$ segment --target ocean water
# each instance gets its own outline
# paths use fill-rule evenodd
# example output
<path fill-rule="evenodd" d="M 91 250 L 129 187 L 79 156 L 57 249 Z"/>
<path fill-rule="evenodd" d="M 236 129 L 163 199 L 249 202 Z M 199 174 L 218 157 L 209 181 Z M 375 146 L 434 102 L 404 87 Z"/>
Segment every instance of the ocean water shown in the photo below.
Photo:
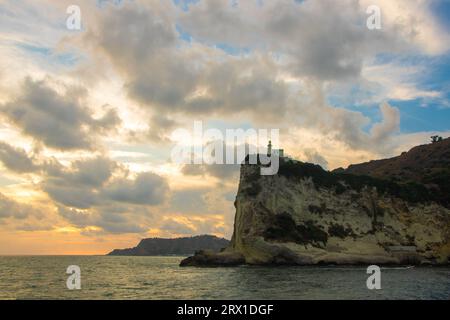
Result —
<path fill-rule="evenodd" d="M 365 267 L 255 267 L 247 266 L 223 268 L 181 268 L 177 265 L 183 257 L 124 257 L 102 256 L 25 256 L 17 257 L 0 257 L 0 299 L 194 299 L 450 299 L 450 267 L 439 267 L 381 268 L 381 290 L 368 290 L 366 286 L 367 275 Z M 78 265 L 81 270 L 81 290 L 68 290 L 66 286 L 67 277 L 66 270 L 69 265 Z"/>

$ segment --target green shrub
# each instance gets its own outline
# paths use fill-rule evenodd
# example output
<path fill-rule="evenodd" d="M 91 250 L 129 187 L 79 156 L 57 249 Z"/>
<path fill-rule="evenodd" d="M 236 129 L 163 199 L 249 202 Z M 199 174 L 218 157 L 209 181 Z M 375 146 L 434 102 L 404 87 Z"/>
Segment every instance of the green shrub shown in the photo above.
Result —
<path fill-rule="evenodd" d="M 344 238 L 350 236 L 354 237 L 355 235 L 352 229 L 350 228 L 345 228 L 344 226 L 336 224 L 332 224 L 328 229 L 328 234 L 331 236 L 339 237 L 340 238 Z"/>
<path fill-rule="evenodd" d="M 363 175 L 356 175 L 344 173 L 334 173 L 323 170 L 320 166 L 309 163 L 297 162 L 281 163 L 278 174 L 289 179 L 294 179 L 311 177 L 316 187 L 321 188 L 333 189 L 338 195 L 349 189 L 355 190 L 359 192 L 366 186 L 371 187 L 375 187 L 380 194 L 386 194 L 400 198 L 413 203 L 422 202 L 435 201 L 448 207 L 450 204 L 450 175 L 446 174 L 430 177 L 428 181 L 436 183 L 441 187 L 441 192 L 434 192 L 422 184 L 413 182 L 401 183 L 397 181 L 379 179 Z"/>
<path fill-rule="evenodd" d="M 243 191 L 249 196 L 254 197 L 256 197 L 262 190 L 262 188 L 259 183 L 255 182 L 257 183 L 253 183 L 248 187 Z"/>
<path fill-rule="evenodd" d="M 308 210 L 312 213 L 318 214 L 322 214 L 324 210 L 321 207 L 313 205 L 309 205 L 308 208 Z"/>
<path fill-rule="evenodd" d="M 315 225 L 312 221 L 308 221 L 304 224 L 296 225 L 290 214 L 284 212 L 275 216 L 272 225 L 265 230 L 263 235 L 265 240 L 283 242 L 294 242 L 300 244 L 311 244 L 315 246 L 319 243 L 326 245 L 328 238 L 328 234 L 319 227 Z"/>

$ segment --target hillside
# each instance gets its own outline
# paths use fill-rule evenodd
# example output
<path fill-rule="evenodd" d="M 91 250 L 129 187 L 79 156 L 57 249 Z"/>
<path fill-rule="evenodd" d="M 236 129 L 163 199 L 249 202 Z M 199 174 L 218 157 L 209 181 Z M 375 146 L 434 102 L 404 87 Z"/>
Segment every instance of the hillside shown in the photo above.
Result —
<path fill-rule="evenodd" d="M 346 170 L 336 170 L 336 172 L 347 173 L 358 175 L 365 175 L 377 178 L 394 181 L 402 184 L 415 183 L 424 185 L 429 190 L 435 194 L 436 199 L 446 206 L 450 208 L 450 137 L 441 141 L 424 145 L 417 146 L 408 151 L 396 157 L 380 160 L 374 160 L 365 163 L 350 165 Z"/>
<path fill-rule="evenodd" d="M 115 249 L 107 255 L 138 256 L 170 255 L 184 255 L 191 254 L 199 250 L 205 249 L 207 250 L 218 251 L 228 245 L 229 241 L 225 239 L 210 235 L 202 235 L 198 236 L 168 239 L 160 238 L 152 238 L 142 239 L 136 247 L 124 249 Z"/>

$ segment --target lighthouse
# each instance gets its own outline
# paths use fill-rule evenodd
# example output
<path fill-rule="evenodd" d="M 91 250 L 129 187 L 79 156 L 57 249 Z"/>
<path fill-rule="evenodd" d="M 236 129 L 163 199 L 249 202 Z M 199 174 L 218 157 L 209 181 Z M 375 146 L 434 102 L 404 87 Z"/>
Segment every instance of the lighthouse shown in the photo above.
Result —
<path fill-rule="evenodd" d="M 284 150 L 282 149 L 272 149 L 272 143 L 270 139 L 267 148 L 267 156 L 269 156 L 269 158 L 272 154 L 272 152 L 274 156 L 277 156 L 283 158 L 284 156 Z"/>

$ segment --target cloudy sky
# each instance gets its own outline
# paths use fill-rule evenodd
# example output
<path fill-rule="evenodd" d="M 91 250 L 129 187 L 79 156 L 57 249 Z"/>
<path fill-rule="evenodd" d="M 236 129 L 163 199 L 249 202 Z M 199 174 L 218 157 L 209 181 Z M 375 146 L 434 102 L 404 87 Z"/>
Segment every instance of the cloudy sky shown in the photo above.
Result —
<path fill-rule="evenodd" d="M 83 0 L 0 0 L 0 254 L 102 254 L 112 249 L 134 246 L 140 238 L 157 236 L 172 237 L 207 233 L 231 237 L 234 214 L 233 204 L 238 181 L 238 166 L 179 165 L 170 161 L 171 149 L 179 142 L 172 132 L 180 128 L 192 130 L 194 121 L 203 121 L 204 128 L 280 128 L 280 146 L 293 157 L 332 169 L 354 163 L 397 155 L 415 145 L 427 143 L 431 134 L 450 136 L 450 1 L 404 0 L 245 0 L 147 0 Z M 366 25 L 368 5 L 377 4 L 381 10 L 381 29 L 369 30 Z M 81 30 L 67 29 L 67 7 L 77 5 L 81 10 Z"/>

